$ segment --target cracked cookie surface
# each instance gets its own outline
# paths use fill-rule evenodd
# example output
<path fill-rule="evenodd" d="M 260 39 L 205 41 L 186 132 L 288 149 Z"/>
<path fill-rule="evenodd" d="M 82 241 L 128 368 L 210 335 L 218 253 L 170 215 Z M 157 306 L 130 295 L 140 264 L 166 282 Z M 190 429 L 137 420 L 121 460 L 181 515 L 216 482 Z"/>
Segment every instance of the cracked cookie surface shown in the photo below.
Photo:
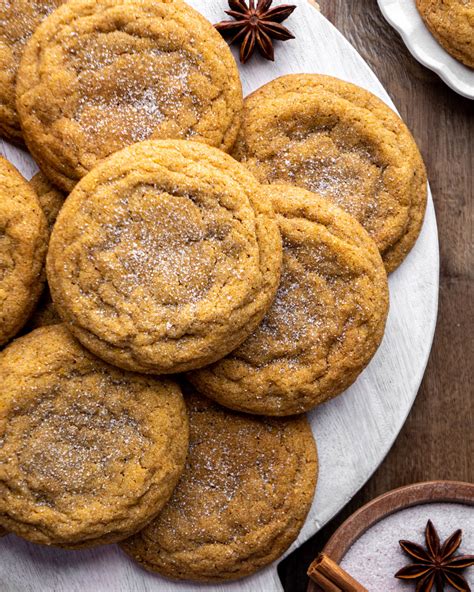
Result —
<path fill-rule="evenodd" d="M 376 245 L 356 220 L 326 200 L 308 191 L 290 186 L 271 185 L 266 188 L 264 194 L 273 204 L 283 241 L 283 263 L 281 283 L 273 305 L 256 331 L 237 349 L 225 358 L 212 365 L 188 374 L 189 378 L 200 392 L 228 407 L 246 412 L 270 415 L 288 415 L 305 411 L 339 394 L 353 383 L 377 350 L 383 335 L 388 309 L 388 291 L 386 273 Z"/>
<path fill-rule="evenodd" d="M 474 0 L 416 0 L 417 9 L 431 33 L 444 48 L 449 53 L 456 59 L 472 69 L 474 65 Z"/>
<path fill-rule="evenodd" d="M 128 373 L 103 363 L 84 349 L 62 325 L 39 329 L 15 341 L 0 354 L 0 525 L 32 542 L 75 548 L 119 541 L 137 531 L 156 515 L 169 498 L 184 466 L 188 441 L 188 425 L 185 405 L 179 386 L 174 382 Z"/>
<path fill-rule="evenodd" d="M 32 311 L 43 289 L 43 269 L 47 246 L 48 236 L 46 220 L 34 191 L 28 183 L 8 161 L 0 157 L 0 345 L 4 344 L 22 328 Z"/>
<path fill-rule="evenodd" d="M 30 151 L 42 170 L 55 185 L 67 191 L 102 159 L 128 145 L 148 139 L 172 138 L 197 140 L 227 151 L 232 147 L 239 127 L 242 107 L 242 91 L 236 63 L 226 43 L 207 20 L 181 0 L 71 0 L 62 6 L 39 27 L 25 48 L 18 73 L 17 92 L 17 106 L 26 142 Z"/>
<path fill-rule="evenodd" d="M 156 374 L 180 372 L 200 367 L 217 360 L 236 347 L 254 330 L 270 306 L 278 286 L 281 264 L 281 239 L 271 206 L 258 198 L 260 186 L 247 169 L 223 152 L 200 143 L 173 140 L 143 142 L 127 148 L 101 163 L 79 183 L 66 201 L 54 226 L 47 259 L 48 282 L 57 311 L 80 341 L 98 356 L 125 369 Z"/>
<path fill-rule="evenodd" d="M 388 272 L 392 271 L 403 261 L 418 237 L 424 216 L 427 195 L 426 174 L 422 159 L 411 134 L 400 118 L 382 101 L 362 88 L 332 77 L 308 74 L 295 74 L 281 77 L 265 85 L 246 98 L 242 124 L 233 155 L 248 167 L 262 183 L 287 183 L 313 191 L 332 201 L 344 209 L 360 222 L 377 244 Z"/>
<path fill-rule="evenodd" d="M 15 103 L 15 89 L 17 73 L 24 46 L 38 25 L 56 8 L 63 3 L 63 0 L 1 0 L 0 5 L 0 136 L 16 143 L 22 143 L 22 134 Z"/>
<path fill-rule="evenodd" d="M 305 417 L 286 419 L 254 417 L 229 411 L 194 393 L 184 390 L 190 420 L 190 448 L 184 472 L 172 497 L 159 516 L 143 530 L 121 544 L 125 552 L 147 569 L 172 578 L 208 581 L 223 581 L 247 576 L 273 561 L 283 553 L 298 535 L 313 500 L 318 470 L 316 447 L 310 427 Z"/>

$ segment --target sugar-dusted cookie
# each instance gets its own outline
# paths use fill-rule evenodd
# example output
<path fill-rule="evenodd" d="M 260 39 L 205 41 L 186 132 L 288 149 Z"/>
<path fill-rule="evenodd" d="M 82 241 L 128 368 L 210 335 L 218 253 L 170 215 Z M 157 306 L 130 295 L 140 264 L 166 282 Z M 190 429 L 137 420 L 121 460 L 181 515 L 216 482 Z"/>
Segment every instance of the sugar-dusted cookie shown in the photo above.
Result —
<path fill-rule="evenodd" d="M 474 68 L 474 0 L 416 0 L 418 11 L 432 34 L 447 52 L 470 68 Z"/>
<path fill-rule="evenodd" d="M 264 183 L 289 183 L 318 193 L 343 208 L 360 222 L 373 238 L 382 254 L 387 271 L 392 271 L 401 263 L 416 241 L 423 221 L 427 193 L 425 168 L 417 147 L 408 129 L 398 116 L 381 100 L 362 88 L 332 77 L 309 74 L 295 74 L 281 77 L 263 86 L 246 99 L 242 125 L 234 154 L 240 160 Z"/>
<path fill-rule="evenodd" d="M 275 301 L 260 326 L 241 346 L 225 358 L 212 365 L 189 374 L 190 379 L 200 392 L 233 409 L 267 415 L 288 415 L 305 411 L 339 394 L 353 383 L 377 350 L 383 335 L 388 309 L 388 294 L 386 273 L 377 247 L 359 223 L 338 207 L 308 191 L 290 186 L 271 185 L 265 191 L 267 199 L 272 200 L 284 245 L 282 279 Z"/>
<path fill-rule="evenodd" d="M 278 286 L 281 264 L 281 239 L 271 205 L 258 197 L 260 186 L 246 168 L 221 151 L 197 142 L 170 140 L 143 142 L 124 149 L 100 164 L 81 181 L 69 196 L 60 212 L 52 233 L 47 261 L 48 281 L 56 309 L 83 345 L 108 362 L 130 370 L 155 374 L 179 372 L 204 366 L 222 357 L 239 345 L 257 326 L 270 306 Z"/>
<path fill-rule="evenodd" d="M 0 502 L 0 526 L 33 542 L 74 548 L 118 541 L 137 531 L 156 516 L 170 496 L 183 469 L 188 446 L 188 422 L 181 390 L 175 382 L 128 373 L 103 363 L 80 346 L 62 324 L 39 329 L 15 341 L 0 354 Z"/>
<path fill-rule="evenodd" d="M 32 311 L 43 289 L 44 278 L 43 269 L 46 252 L 48 236 L 46 219 L 41 209 L 37 196 L 29 184 L 9 162 L 0 157 L 0 345 L 4 344 L 22 328 Z"/>
<path fill-rule="evenodd" d="M 39 27 L 25 48 L 18 73 L 17 92 L 17 106 L 27 145 L 42 170 L 55 185 L 68 191 L 102 159 L 127 145 L 150 138 L 194 139 L 228 151 L 232 147 L 239 127 L 242 107 L 242 91 L 236 63 L 225 41 L 205 18 L 181 0 L 71 0 L 62 6 Z"/>
<path fill-rule="evenodd" d="M 296 538 L 313 500 L 317 475 L 317 457 L 315 444 L 310 427 L 305 417 L 283 419 L 256 417 L 228 411 L 206 399 L 188 393 L 187 403 L 190 421 L 190 448 L 184 472 L 172 497 L 159 516 L 140 532 L 121 544 L 125 552 L 147 569 L 172 578 L 207 581 L 223 581 L 247 576 L 278 558 Z"/>
<path fill-rule="evenodd" d="M 38 25 L 57 7 L 65 0 L 1 0 L 0 5 L 0 136 L 16 143 L 22 143 L 22 135 L 15 103 L 15 87 L 18 67 L 24 46 Z"/>

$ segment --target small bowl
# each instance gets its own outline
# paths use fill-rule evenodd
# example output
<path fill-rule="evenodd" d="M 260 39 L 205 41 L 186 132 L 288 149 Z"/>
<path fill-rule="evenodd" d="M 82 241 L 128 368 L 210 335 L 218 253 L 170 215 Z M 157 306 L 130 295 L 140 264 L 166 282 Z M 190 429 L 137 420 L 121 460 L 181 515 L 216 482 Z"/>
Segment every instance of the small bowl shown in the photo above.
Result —
<path fill-rule="evenodd" d="M 379 521 L 399 511 L 418 505 L 433 503 L 459 503 L 474 506 L 474 484 L 452 481 L 433 481 L 414 484 L 396 489 L 382 495 L 368 503 L 353 514 L 338 528 L 324 547 L 323 552 L 336 562 L 340 563 L 344 556 L 356 541 L 368 530 Z M 311 580 L 308 585 L 307 592 L 317 592 L 318 588 Z"/>

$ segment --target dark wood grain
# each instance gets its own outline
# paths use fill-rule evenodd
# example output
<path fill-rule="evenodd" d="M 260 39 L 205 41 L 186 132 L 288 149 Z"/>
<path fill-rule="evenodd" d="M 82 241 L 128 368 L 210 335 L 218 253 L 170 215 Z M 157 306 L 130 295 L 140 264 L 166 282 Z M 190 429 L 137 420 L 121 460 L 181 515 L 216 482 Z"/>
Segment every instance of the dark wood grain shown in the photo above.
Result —
<path fill-rule="evenodd" d="M 374 476 L 337 517 L 319 533 L 281 564 L 279 571 L 286 592 L 304 592 L 307 584 L 305 570 L 340 523 L 364 503 L 391 489 L 415 482 L 442 479 L 474 482 L 474 420 L 473 416 L 474 384 L 473 374 L 474 358 L 473 231 L 474 103 L 455 94 L 436 75 L 419 64 L 411 56 L 398 35 L 386 22 L 379 11 L 376 0 L 318 0 L 323 14 L 331 20 L 367 61 L 386 88 L 414 135 L 425 159 L 435 204 L 439 231 L 441 267 L 438 323 L 432 351 L 424 379 L 412 411 L 393 448 Z"/>

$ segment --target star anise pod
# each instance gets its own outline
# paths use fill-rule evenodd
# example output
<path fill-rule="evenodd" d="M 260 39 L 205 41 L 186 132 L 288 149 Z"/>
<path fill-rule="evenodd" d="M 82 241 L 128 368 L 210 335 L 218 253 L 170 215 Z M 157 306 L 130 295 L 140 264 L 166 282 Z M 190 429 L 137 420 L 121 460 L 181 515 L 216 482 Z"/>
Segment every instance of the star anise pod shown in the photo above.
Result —
<path fill-rule="evenodd" d="M 224 12 L 236 20 L 221 21 L 215 25 L 216 29 L 223 34 L 232 34 L 229 44 L 240 42 L 240 62 L 246 63 L 257 47 L 263 57 L 274 62 L 274 53 L 273 40 L 286 40 L 293 39 L 294 35 L 285 27 L 281 23 L 291 15 L 296 6 L 287 4 L 270 8 L 274 0 L 258 0 L 255 8 L 255 0 L 249 0 L 248 6 L 245 0 L 228 0 L 230 10 Z"/>
<path fill-rule="evenodd" d="M 474 564 L 474 555 L 460 555 L 454 556 L 462 541 L 462 530 L 457 530 L 441 545 L 439 535 L 430 519 L 426 526 L 425 536 L 427 549 L 415 543 L 401 539 L 399 543 L 403 551 L 416 561 L 415 563 L 405 566 L 396 573 L 395 577 L 400 579 L 417 581 L 416 592 L 429 592 L 436 586 L 436 592 L 443 592 L 446 583 L 461 592 L 470 592 L 471 588 L 466 580 L 459 572 Z"/>

